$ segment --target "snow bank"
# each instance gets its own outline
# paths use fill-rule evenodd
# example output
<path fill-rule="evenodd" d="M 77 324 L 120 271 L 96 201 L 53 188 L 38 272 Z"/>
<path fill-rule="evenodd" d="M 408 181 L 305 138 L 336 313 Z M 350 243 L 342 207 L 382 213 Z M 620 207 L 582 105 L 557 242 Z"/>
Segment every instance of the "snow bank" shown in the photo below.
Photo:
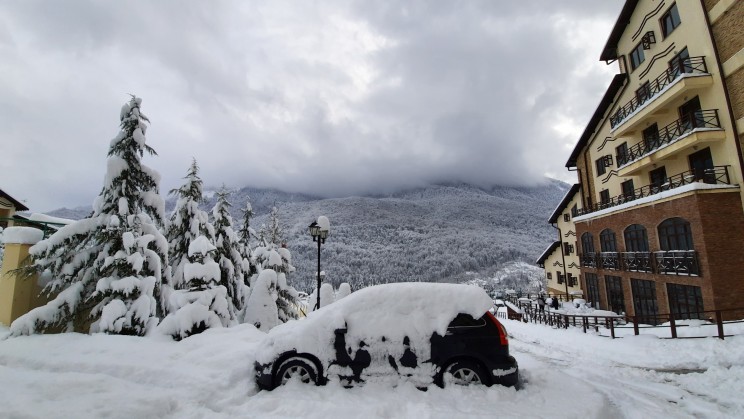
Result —
<path fill-rule="evenodd" d="M 42 240 L 44 234 L 43 231 L 36 228 L 28 227 L 9 227 L 3 230 L 2 238 L 3 244 L 28 244 L 32 245 Z"/>

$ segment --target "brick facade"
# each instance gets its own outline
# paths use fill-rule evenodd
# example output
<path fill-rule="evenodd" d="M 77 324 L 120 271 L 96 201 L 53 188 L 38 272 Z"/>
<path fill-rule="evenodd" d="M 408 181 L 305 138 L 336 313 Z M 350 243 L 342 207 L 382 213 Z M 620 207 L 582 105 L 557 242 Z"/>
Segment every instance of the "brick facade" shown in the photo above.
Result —
<path fill-rule="evenodd" d="M 741 24 L 744 20 L 744 3 L 738 0 L 734 5 L 727 10 L 712 26 L 713 35 L 717 43 L 719 57 L 721 62 L 725 62 L 744 47 L 744 25 Z"/>
<path fill-rule="evenodd" d="M 657 226 L 666 219 L 676 217 L 684 218 L 690 223 L 693 237 L 694 247 L 698 254 L 701 276 L 682 276 L 598 269 L 583 267 L 582 273 L 597 273 L 600 296 L 600 307 L 608 308 L 605 275 L 621 276 L 626 312 L 630 315 L 635 314 L 630 278 L 655 281 L 658 311 L 662 315 L 670 312 L 666 283 L 697 286 L 701 288 L 705 310 L 730 309 L 744 306 L 742 299 L 744 295 L 744 253 L 741 248 L 744 238 L 744 214 L 738 189 L 731 192 L 707 193 L 699 192 L 657 204 L 631 209 L 592 220 L 576 222 L 578 238 L 586 232 L 592 233 L 595 241 L 595 249 L 599 250 L 599 236 L 601 231 L 608 228 L 615 232 L 618 252 L 625 252 L 623 232 L 631 224 L 641 224 L 646 228 L 651 252 L 660 250 Z M 582 288 L 587 289 L 582 275 Z"/>

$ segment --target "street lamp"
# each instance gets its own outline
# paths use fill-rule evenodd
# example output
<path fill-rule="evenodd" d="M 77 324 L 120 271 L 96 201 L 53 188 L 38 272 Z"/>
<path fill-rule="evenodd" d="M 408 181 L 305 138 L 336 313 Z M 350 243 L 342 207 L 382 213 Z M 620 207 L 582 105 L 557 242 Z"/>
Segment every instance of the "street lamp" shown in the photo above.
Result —
<path fill-rule="evenodd" d="M 316 310 L 320 308 L 320 299 L 321 277 L 321 266 L 320 262 L 321 252 L 321 244 L 323 244 L 328 236 L 330 229 L 330 224 L 328 218 L 324 216 L 321 216 L 309 226 L 309 230 L 314 242 L 318 242 L 318 252 L 317 275 L 317 301 L 315 307 Z"/>

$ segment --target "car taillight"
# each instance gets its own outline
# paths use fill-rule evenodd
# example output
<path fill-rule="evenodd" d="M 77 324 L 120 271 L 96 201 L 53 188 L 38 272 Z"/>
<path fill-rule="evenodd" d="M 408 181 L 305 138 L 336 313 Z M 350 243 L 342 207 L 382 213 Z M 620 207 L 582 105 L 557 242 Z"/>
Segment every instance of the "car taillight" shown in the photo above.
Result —
<path fill-rule="evenodd" d="M 504 327 L 493 314 L 489 311 L 490 312 L 486 312 L 486 315 L 497 328 L 499 331 L 500 343 L 504 346 L 508 346 L 508 339 L 506 330 Z"/>

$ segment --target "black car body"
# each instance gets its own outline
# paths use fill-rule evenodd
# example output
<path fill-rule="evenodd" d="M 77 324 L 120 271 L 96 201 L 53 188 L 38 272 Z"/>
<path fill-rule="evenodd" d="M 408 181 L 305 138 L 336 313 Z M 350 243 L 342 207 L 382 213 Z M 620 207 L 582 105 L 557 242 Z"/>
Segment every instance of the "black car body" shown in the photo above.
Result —
<path fill-rule="evenodd" d="M 309 318 L 280 326 L 270 332 L 258 350 L 255 367 L 257 384 L 262 389 L 270 390 L 295 377 L 302 381 L 323 384 L 330 380 L 337 380 L 345 385 L 374 381 L 409 381 L 418 386 L 480 383 L 486 385 L 497 384 L 512 386 L 518 383 L 518 364 L 509 354 L 508 339 L 505 329 L 489 311 L 492 301 L 480 288 L 460 284 L 412 284 L 389 284 L 366 288 L 311 314 Z"/>

